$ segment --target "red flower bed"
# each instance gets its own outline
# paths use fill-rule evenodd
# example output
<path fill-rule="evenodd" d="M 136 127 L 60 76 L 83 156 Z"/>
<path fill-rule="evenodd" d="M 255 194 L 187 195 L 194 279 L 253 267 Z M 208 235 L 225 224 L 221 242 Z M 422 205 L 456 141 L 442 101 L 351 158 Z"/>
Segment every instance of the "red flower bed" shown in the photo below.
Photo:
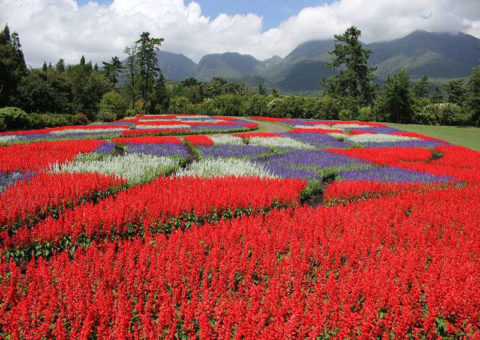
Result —
<path fill-rule="evenodd" d="M 304 188 L 306 184 L 303 180 L 281 179 L 272 179 L 252 177 L 231 177 L 208 179 L 191 177 L 179 178 L 164 177 L 156 179 L 151 183 L 133 188 L 126 192 L 121 192 L 115 197 L 109 197 L 97 204 L 88 203 L 64 214 L 58 219 L 49 218 L 31 229 L 25 228 L 19 230 L 13 239 L 12 244 L 16 246 L 25 246 L 32 242 L 51 242 L 58 243 L 63 236 L 70 236 L 73 244 L 80 235 L 85 234 L 87 238 L 95 237 L 99 239 L 113 235 L 125 235 L 130 225 L 135 224 L 139 227 L 149 228 L 157 223 L 167 223 L 171 217 L 177 217 L 184 213 L 200 216 L 227 209 L 248 208 L 258 209 L 270 206 L 276 201 L 286 204 L 297 204 L 299 200 L 298 195 Z M 255 195 L 250 194 L 255 191 Z"/>
<path fill-rule="evenodd" d="M 376 134 L 373 132 L 368 131 L 356 130 L 351 130 L 349 134 L 351 135 L 355 135 L 370 134 Z"/>
<path fill-rule="evenodd" d="M 29 180 L 23 180 L 8 188 L 0 196 L 0 228 L 6 229 L 15 223 L 21 222 L 25 223 L 29 218 L 33 217 L 46 215 L 49 209 L 54 208 L 59 209 L 63 207 L 73 205 L 95 192 L 103 192 L 110 188 L 126 184 L 126 180 L 120 179 L 112 175 L 107 176 L 95 173 L 77 173 L 73 174 L 67 173 L 52 174 L 46 173 L 41 173 Z"/>
<path fill-rule="evenodd" d="M 477 291 L 480 284 L 480 232 L 479 189 L 471 187 L 420 194 L 414 193 L 339 207 L 276 212 L 269 215 L 222 222 L 166 236 L 98 244 L 76 253 L 72 262 L 67 252 L 46 260 L 29 263 L 25 269 L 3 262 L 0 266 L 0 329 L 13 337 L 34 338 L 66 337 L 129 338 L 195 337 L 210 338 L 314 338 L 323 337 L 350 338 L 435 338 L 439 336 L 475 338 L 480 336 L 480 296 Z"/>
<path fill-rule="evenodd" d="M 121 137 L 112 139 L 112 142 L 122 143 L 122 144 L 126 143 L 143 144 L 165 144 L 169 143 L 176 144 L 183 144 L 183 143 L 180 138 L 172 136 L 142 136 L 140 137 Z"/>
<path fill-rule="evenodd" d="M 375 197 L 392 196 L 409 192 L 426 192 L 445 187 L 445 184 L 434 184 L 418 182 L 414 183 L 397 183 L 379 182 L 367 180 L 353 181 L 355 180 L 344 180 L 340 181 L 336 181 L 332 184 L 328 185 L 324 193 L 324 201 L 328 203 L 347 202 L 359 199 L 365 199 Z"/>
<path fill-rule="evenodd" d="M 188 135 L 190 136 L 185 136 L 184 139 L 193 145 L 214 145 L 213 139 L 212 141 L 208 136 L 202 135 Z"/>
<path fill-rule="evenodd" d="M 3 173 L 19 170 L 28 170 L 41 171 L 55 163 L 63 163 L 72 161 L 74 157 L 80 153 L 84 153 L 91 152 L 105 142 L 104 141 L 96 140 L 86 140 L 78 141 L 72 140 L 70 141 L 38 142 L 27 144 L 21 144 L 5 146 L 0 146 L 0 172 Z"/>

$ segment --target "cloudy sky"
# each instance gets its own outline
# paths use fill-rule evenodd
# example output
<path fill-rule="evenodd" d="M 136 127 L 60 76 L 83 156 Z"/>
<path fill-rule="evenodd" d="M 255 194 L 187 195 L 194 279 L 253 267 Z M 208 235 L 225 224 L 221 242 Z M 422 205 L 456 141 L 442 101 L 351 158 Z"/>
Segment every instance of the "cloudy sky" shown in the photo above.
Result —
<path fill-rule="evenodd" d="M 474 0 L 305 0 L 89 0 L 0 0 L 0 25 L 8 24 L 11 30 L 19 33 L 27 63 L 33 67 L 41 65 L 45 61 L 54 63 L 61 57 L 68 63 L 77 62 L 83 53 L 88 60 L 96 62 L 108 60 L 113 56 L 125 57 L 122 52 L 126 46 L 134 42 L 143 31 L 149 31 L 152 36 L 166 38 L 160 49 L 184 54 L 197 62 L 204 55 L 209 53 L 236 52 L 250 54 L 262 60 L 274 55 L 285 56 L 301 42 L 316 39 L 331 39 L 333 35 L 343 33 L 347 27 L 354 25 L 362 30 L 362 40 L 366 42 L 390 40 L 401 37 L 417 29 L 440 32 L 464 32 L 480 38 L 480 0 Z"/>

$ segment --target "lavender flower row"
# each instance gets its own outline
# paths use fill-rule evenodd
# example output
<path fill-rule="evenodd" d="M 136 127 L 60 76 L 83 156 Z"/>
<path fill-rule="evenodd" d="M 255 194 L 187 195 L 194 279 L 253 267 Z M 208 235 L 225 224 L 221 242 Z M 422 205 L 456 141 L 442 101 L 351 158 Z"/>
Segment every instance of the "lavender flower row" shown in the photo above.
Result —
<path fill-rule="evenodd" d="M 347 170 L 339 171 L 338 178 L 340 179 L 355 180 L 374 180 L 384 182 L 395 182 L 399 183 L 410 182 L 425 182 L 429 183 L 434 182 L 445 182 L 452 181 L 452 177 L 444 176 L 438 176 L 426 173 L 404 169 L 396 167 L 375 167 L 367 169 Z"/>
<path fill-rule="evenodd" d="M 322 149 L 325 148 L 341 148 L 352 147 L 353 143 L 346 141 L 340 141 L 331 136 L 327 134 L 313 133 L 282 133 L 282 135 L 293 138 L 302 142 L 306 142 L 307 143 L 315 146 Z"/>

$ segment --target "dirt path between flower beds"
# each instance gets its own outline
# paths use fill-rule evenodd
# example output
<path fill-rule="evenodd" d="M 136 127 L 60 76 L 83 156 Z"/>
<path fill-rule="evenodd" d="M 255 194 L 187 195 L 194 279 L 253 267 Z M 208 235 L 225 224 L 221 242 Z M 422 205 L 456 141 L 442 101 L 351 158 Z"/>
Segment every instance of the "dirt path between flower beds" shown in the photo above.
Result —
<path fill-rule="evenodd" d="M 264 127 L 264 130 L 260 129 L 265 132 L 278 133 L 282 133 L 287 132 L 291 130 L 289 127 L 283 125 L 265 121 L 255 120 L 249 118 L 243 117 L 242 118 L 242 119 L 259 124 L 259 128 Z"/>

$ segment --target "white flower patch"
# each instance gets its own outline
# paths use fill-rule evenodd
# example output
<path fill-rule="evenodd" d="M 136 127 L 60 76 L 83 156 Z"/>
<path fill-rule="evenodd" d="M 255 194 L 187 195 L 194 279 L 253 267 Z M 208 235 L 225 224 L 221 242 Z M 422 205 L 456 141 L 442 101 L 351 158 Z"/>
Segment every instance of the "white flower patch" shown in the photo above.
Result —
<path fill-rule="evenodd" d="M 63 135 L 73 133 L 103 133 L 107 134 L 112 133 L 119 133 L 126 129 L 128 129 L 128 127 L 121 127 L 117 128 L 99 129 L 80 129 L 82 128 L 74 129 L 68 129 L 51 131 L 50 133 L 56 135 Z"/>
<path fill-rule="evenodd" d="M 225 144 L 232 145 L 243 145 L 244 143 L 243 138 L 229 135 L 215 135 L 213 136 L 209 136 L 213 141 L 215 145 L 221 145 Z"/>
<path fill-rule="evenodd" d="M 403 136 L 386 134 L 362 134 L 358 135 L 348 136 L 345 138 L 352 142 L 357 143 L 374 143 L 395 142 L 410 141 L 415 140 L 419 140 L 418 138 L 412 137 Z"/>
<path fill-rule="evenodd" d="M 13 142 L 19 139 L 23 139 L 18 137 L 20 136 L 14 135 L 3 135 L 1 136 L 0 137 L 0 144 L 4 144 Z"/>
<path fill-rule="evenodd" d="M 336 139 L 346 139 L 347 135 L 346 134 L 334 132 L 335 133 L 328 133 L 328 135 Z"/>
<path fill-rule="evenodd" d="M 298 149 L 315 149 L 315 147 L 309 144 L 298 141 L 289 137 L 270 137 L 266 138 L 260 137 L 253 137 L 249 139 L 249 144 L 254 145 L 266 147 L 288 147 Z"/>
<path fill-rule="evenodd" d="M 189 176 L 212 177 L 235 176 L 252 176 L 269 177 L 274 178 L 275 176 L 264 168 L 263 166 L 255 164 L 245 160 L 230 158 L 208 158 L 191 164 L 188 169 L 183 169 L 177 173 L 177 176 Z"/>
<path fill-rule="evenodd" d="M 142 154 L 129 154 L 122 156 L 83 154 L 76 158 L 73 162 L 60 165 L 56 163 L 52 168 L 52 172 L 95 172 L 105 174 L 114 174 L 120 177 L 127 179 L 128 183 L 132 185 L 148 182 L 160 174 L 167 174 L 172 172 L 178 168 L 179 164 L 179 160 L 174 158 L 164 157 Z"/>
<path fill-rule="evenodd" d="M 336 124 L 332 125 L 332 128 L 337 129 L 342 129 L 340 130 L 348 129 L 352 129 L 361 128 L 372 127 L 370 126 L 363 125 L 359 124 L 355 124 L 353 123 L 351 124 Z"/>
<path fill-rule="evenodd" d="M 192 126 L 185 124 L 178 124 L 176 125 L 136 125 L 136 129 L 139 130 L 162 129 L 184 129 L 189 128 Z"/>

